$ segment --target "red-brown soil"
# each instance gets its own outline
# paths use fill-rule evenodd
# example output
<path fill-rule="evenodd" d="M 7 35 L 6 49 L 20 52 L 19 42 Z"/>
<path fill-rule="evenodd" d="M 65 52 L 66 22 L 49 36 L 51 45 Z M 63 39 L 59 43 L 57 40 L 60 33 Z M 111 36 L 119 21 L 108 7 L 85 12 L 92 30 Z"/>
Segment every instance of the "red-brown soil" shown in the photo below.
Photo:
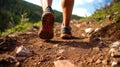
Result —
<path fill-rule="evenodd" d="M 0 40 L 0 67 L 54 67 L 54 63 L 52 62 L 59 60 L 69 60 L 74 63 L 77 67 L 111 67 L 112 58 L 110 57 L 109 50 L 109 46 L 112 42 L 120 40 L 120 23 L 113 23 L 115 24 L 109 23 L 109 25 L 106 21 L 104 24 L 93 23 L 89 22 L 73 21 L 75 22 L 71 22 L 72 32 L 74 39 L 65 40 L 60 38 L 60 24 L 55 25 L 54 34 L 55 32 L 54 37 L 53 39 L 49 41 L 45 41 L 39 38 L 37 34 L 38 30 L 39 29 L 35 27 L 31 27 L 30 29 L 23 33 L 17 33 L 11 34 L 6 37 L 2 37 Z M 34 53 L 33 56 L 28 57 L 24 57 L 16 55 L 16 49 L 21 45 L 22 45 L 28 48 Z M 92 28 L 94 29 L 99 28 L 99 30 L 95 32 L 93 31 L 90 33 L 85 33 L 85 29 L 87 28 Z"/>

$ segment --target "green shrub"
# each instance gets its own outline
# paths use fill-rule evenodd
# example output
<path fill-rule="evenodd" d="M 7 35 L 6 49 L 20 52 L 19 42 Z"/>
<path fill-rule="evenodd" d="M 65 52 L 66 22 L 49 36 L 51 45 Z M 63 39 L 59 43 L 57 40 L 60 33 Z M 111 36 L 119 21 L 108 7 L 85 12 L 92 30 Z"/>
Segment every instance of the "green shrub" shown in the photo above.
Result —
<path fill-rule="evenodd" d="M 101 9 L 97 11 L 92 15 L 92 17 L 95 21 L 100 22 L 104 20 L 107 14 L 107 11 Z"/>
<path fill-rule="evenodd" d="M 1 36 L 7 35 L 11 33 L 16 32 L 24 31 L 33 24 L 29 23 L 24 23 L 26 24 L 22 24 L 16 25 L 16 26 L 9 29 L 6 29 L 5 32 L 1 32 L 0 35 Z"/>
<path fill-rule="evenodd" d="M 113 22 L 120 22 L 120 13 L 118 13 L 113 20 Z"/>

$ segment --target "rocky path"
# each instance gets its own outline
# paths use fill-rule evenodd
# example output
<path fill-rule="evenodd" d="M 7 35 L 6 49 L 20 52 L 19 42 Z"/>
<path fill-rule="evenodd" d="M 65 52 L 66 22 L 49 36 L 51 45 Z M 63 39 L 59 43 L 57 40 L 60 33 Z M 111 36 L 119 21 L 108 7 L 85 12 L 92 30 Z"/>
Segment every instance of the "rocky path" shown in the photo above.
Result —
<path fill-rule="evenodd" d="M 28 31 L 24 33 L 20 33 L 12 34 L 4 38 L 1 38 L 0 41 L 0 67 L 59 67 L 59 64 L 61 65 L 60 67 L 63 67 L 62 64 L 66 64 L 67 65 L 66 67 L 105 67 L 111 67 L 117 65 L 116 61 L 115 63 L 113 57 L 111 57 L 111 54 L 110 49 L 111 51 L 110 44 L 116 41 L 108 40 L 110 38 L 103 38 L 99 36 L 94 36 L 93 34 L 97 35 L 98 34 L 94 32 L 101 32 L 99 31 L 104 25 L 102 27 L 102 24 L 100 25 L 94 23 L 88 22 L 72 21 L 71 23 L 72 31 L 74 38 L 75 39 L 65 40 L 64 40 L 59 37 L 60 35 L 60 24 L 56 25 L 55 26 L 55 35 L 53 39 L 49 41 L 45 41 L 40 39 L 37 35 L 38 28 L 37 28 L 33 26 L 32 28 L 28 29 Z M 20 54 L 21 49 L 23 50 Z"/>

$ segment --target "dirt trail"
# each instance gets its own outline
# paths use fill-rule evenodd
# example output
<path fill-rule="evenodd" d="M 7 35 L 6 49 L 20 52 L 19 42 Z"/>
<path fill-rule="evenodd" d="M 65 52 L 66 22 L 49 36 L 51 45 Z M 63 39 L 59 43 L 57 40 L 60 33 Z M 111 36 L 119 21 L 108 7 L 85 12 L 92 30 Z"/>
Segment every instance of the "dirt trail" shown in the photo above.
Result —
<path fill-rule="evenodd" d="M 110 33 L 109 36 L 108 36 L 102 32 L 101 31 L 103 30 L 97 30 L 107 26 L 110 23 L 106 24 L 108 23 L 102 25 L 94 23 L 89 22 L 73 21 L 75 22 L 71 22 L 72 32 L 73 36 L 76 38 L 68 40 L 64 40 L 59 37 L 60 35 L 60 24 L 56 25 L 55 26 L 55 33 L 54 37 L 51 41 L 47 42 L 44 41 L 39 38 L 37 34 L 38 30 L 38 28 L 34 27 L 30 28 L 27 32 L 23 33 L 12 34 L 7 37 L 3 40 L 4 39 L 0 39 L 1 44 L 0 45 L 0 67 L 2 66 L 3 67 L 54 67 L 54 61 L 61 60 L 69 60 L 78 67 L 111 67 L 112 58 L 110 57 L 109 50 L 109 46 L 111 42 L 116 41 L 120 39 L 120 37 L 116 38 L 117 39 L 113 38 L 114 36 L 113 37 Z M 17 47 L 21 46 L 19 45 L 22 45 L 28 48 L 33 52 L 33 56 L 27 57 L 17 56 L 15 50 L 16 52 Z M 92 31 L 86 33 L 85 30 L 87 28 L 92 28 Z M 109 37 L 110 35 L 111 37 L 112 38 L 110 39 Z M 112 30 L 116 30 L 112 28 L 111 26 Z M 116 32 L 119 36 L 118 32 L 120 31 Z M 120 28 L 118 25 L 119 28 L 118 30 L 120 30 Z M 106 28 L 104 29 L 108 29 L 110 28 Z M 98 36 L 98 34 L 100 35 L 102 36 Z M 120 26 L 120 23 L 117 24 L 117 25 L 119 24 Z M 113 39 L 115 40 L 112 41 L 112 39 Z M 106 32 L 109 33 L 109 32 L 110 31 Z M 17 59 L 17 60 L 15 59 L 16 57 Z M 2 44 L 3 46 L 1 46 Z M 12 56 L 12 60 L 11 58 Z M 4 50 L 3 48 L 4 47 Z"/>

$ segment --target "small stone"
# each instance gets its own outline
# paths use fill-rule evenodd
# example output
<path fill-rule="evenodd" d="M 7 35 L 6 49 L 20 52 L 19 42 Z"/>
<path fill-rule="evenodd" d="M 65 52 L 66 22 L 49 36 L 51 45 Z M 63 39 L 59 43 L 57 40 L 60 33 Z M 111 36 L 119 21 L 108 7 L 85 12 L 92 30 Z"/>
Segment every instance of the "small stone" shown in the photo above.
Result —
<path fill-rule="evenodd" d="M 15 67 L 19 67 L 20 66 L 20 62 L 17 62 L 15 66 Z"/>
<path fill-rule="evenodd" d="M 44 48 L 45 51 L 48 51 L 52 49 L 53 48 L 47 47 L 49 48 Z"/>
<path fill-rule="evenodd" d="M 111 46 L 111 48 L 118 48 L 120 46 L 120 42 L 118 41 L 114 42 L 113 42 Z"/>
<path fill-rule="evenodd" d="M 118 52 L 120 52 L 120 46 L 118 49 Z"/>
<path fill-rule="evenodd" d="M 66 58 L 62 56 L 60 56 L 56 58 L 58 59 L 56 60 L 62 60 Z"/>
<path fill-rule="evenodd" d="M 112 53 L 116 52 L 115 48 L 110 48 L 110 51 L 108 52 Z"/>
<path fill-rule="evenodd" d="M 93 31 L 96 32 L 101 28 L 97 28 Z"/>
<path fill-rule="evenodd" d="M 91 62 L 89 63 L 93 62 L 93 59 L 92 58 L 88 58 L 88 62 Z"/>
<path fill-rule="evenodd" d="M 59 49 L 57 53 L 59 54 L 62 54 L 65 50 L 66 49 L 60 49 L 60 51 Z"/>
<path fill-rule="evenodd" d="M 29 34 L 27 35 L 32 34 L 33 34 L 33 32 L 26 32 L 26 34 Z"/>
<path fill-rule="evenodd" d="M 110 65 L 115 66 L 117 65 L 117 62 L 111 62 L 113 63 Z"/>
<path fill-rule="evenodd" d="M 11 37 L 16 37 L 18 35 L 12 34 L 7 36 Z"/>
<path fill-rule="evenodd" d="M 100 64 L 102 62 L 99 58 L 96 62 L 96 64 Z"/>
<path fill-rule="evenodd" d="M 81 24 L 76 24 L 76 27 L 80 28 L 81 26 Z"/>
<path fill-rule="evenodd" d="M 94 47 L 93 50 L 94 51 L 98 52 L 99 50 L 100 52 L 100 48 L 98 47 Z"/>
<path fill-rule="evenodd" d="M 54 63 L 55 67 L 76 67 L 76 65 L 72 63 L 68 60 L 56 60 L 58 61 L 54 61 Z"/>
<path fill-rule="evenodd" d="M 22 56 L 32 56 L 33 54 L 30 50 L 22 45 L 23 46 L 18 47 L 16 51 L 17 55 Z"/>
<path fill-rule="evenodd" d="M 80 35 L 83 37 L 87 36 L 83 33 Z"/>
<path fill-rule="evenodd" d="M 88 33 L 89 34 L 93 32 L 93 28 L 87 28 L 86 30 L 85 28 L 85 33 Z"/>
<path fill-rule="evenodd" d="M 102 62 L 105 66 L 106 65 L 108 64 L 107 60 L 103 60 Z"/>
<path fill-rule="evenodd" d="M 120 57 L 120 52 L 114 52 L 116 53 L 111 53 L 111 56 L 115 58 L 116 58 Z"/>
<path fill-rule="evenodd" d="M 53 48 L 59 47 L 57 46 L 60 44 L 57 44 L 53 45 Z"/>

